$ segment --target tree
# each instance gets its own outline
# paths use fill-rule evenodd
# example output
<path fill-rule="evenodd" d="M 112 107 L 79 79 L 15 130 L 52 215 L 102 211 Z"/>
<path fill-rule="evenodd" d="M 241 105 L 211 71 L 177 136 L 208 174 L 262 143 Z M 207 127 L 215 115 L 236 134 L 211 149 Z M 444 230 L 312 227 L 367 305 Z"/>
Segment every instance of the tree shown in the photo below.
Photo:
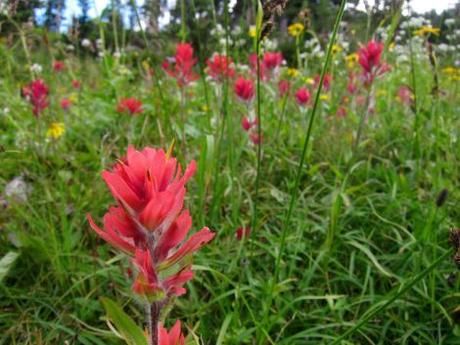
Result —
<path fill-rule="evenodd" d="M 48 0 L 46 5 L 45 18 L 45 26 L 51 31 L 59 31 L 61 25 L 62 17 L 63 12 L 65 8 L 65 0 Z"/>

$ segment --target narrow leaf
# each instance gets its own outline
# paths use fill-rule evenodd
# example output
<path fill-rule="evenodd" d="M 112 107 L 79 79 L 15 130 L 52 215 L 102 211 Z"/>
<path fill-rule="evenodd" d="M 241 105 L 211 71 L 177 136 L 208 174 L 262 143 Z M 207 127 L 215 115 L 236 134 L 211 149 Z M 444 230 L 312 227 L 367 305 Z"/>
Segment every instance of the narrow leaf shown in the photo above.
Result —
<path fill-rule="evenodd" d="M 129 317 L 117 303 L 112 300 L 108 298 L 102 297 L 101 301 L 106 311 L 108 317 L 113 323 L 126 342 L 130 345 L 148 345 L 146 337 L 143 332 L 141 328 Z"/>

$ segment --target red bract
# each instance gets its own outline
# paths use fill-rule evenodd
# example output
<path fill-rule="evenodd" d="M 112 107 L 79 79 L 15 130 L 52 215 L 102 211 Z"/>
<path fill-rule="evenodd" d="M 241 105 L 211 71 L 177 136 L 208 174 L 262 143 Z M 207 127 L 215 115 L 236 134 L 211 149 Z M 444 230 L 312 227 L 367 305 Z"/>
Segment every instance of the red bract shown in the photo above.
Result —
<path fill-rule="evenodd" d="M 193 47 L 188 43 L 181 43 L 176 46 L 176 53 L 174 58 L 169 60 L 175 65 L 171 67 L 171 63 L 169 61 L 165 60 L 162 65 L 163 68 L 168 75 L 176 79 L 179 87 L 183 87 L 194 81 L 198 79 L 199 76 L 193 72 L 193 66 L 196 64 L 197 60 L 194 55 Z"/>
<path fill-rule="evenodd" d="M 77 80 L 73 79 L 75 80 L 72 80 L 72 87 L 75 89 L 80 89 L 81 87 L 81 83 Z"/>
<path fill-rule="evenodd" d="M 53 70 L 56 72 L 60 72 L 64 70 L 65 69 L 65 65 L 63 61 L 56 60 L 53 64 Z"/>
<path fill-rule="evenodd" d="M 38 117 L 44 109 L 49 106 L 48 98 L 49 90 L 48 86 L 45 84 L 43 80 L 39 79 L 31 82 L 26 86 L 22 90 L 22 95 L 32 104 L 33 108 L 33 114 Z"/>
<path fill-rule="evenodd" d="M 332 76 L 328 73 L 326 73 L 324 77 L 323 84 L 323 90 L 327 91 L 330 89 L 332 80 Z M 320 79 L 320 75 L 316 75 L 314 78 L 314 84 L 315 88 L 319 86 Z"/>
<path fill-rule="evenodd" d="M 413 93 L 411 89 L 407 86 L 405 85 L 401 85 L 397 92 L 397 97 L 399 101 L 408 106 L 412 105 L 414 100 Z"/>
<path fill-rule="evenodd" d="M 347 113 L 347 111 L 345 107 L 341 106 L 337 109 L 336 114 L 339 117 L 346 117 Z"/>
<path fill-rule="evenodd" d="M 117 248 L 133 256 L 133 263 L 137 268 L 139 273 L 133 286 L 134 291 L 149 298 L 160 299 L 172 295 L 181 295 L 186 291 L 183 287 L 184 283 L 192 278 L 191 263 L 187 258 L 215 236 L 205 227 L 185 240 L 193 222 L 188 211 L 183 209 L 186 183 L 195 171 L 196 165 L 193 160 L 183 174 L 180 165 L 175 158 L 170 157 L 162 150 L 146 148 L 140 152 L 129 146 L 127 156 L 119 161 L 111 171 L 103 171 L 102 176 L 119 205 L 110 208 L 104 219 L 104 229 L 99 228 L 88 214 L 88 219 L 92 228 L 105 240 Z"/>
<path fill-rule="evenodd" d="M 66 98 L 63 98 L 60 103 L 62 109 L 64 110 L 68 110 L 71 104 L 71 103 L 70 99 Z"/>
<path fill-rule="evenodd" d="M 120 100 L 117 106 L 116 111 L 120 113 L 127 113 L 131 115 L 135 115 L 143 112 L 142 103 L 141 101 L 133 97 L 129 98 L 125 98 Z"/>
<path fill-rule="evenodd" d="M 256 126 L 258 122 L 256 117 L 252 122 L 248 117 L 244 116 L 241 121 L 242 126 L 245 131 L 249 131 L 253 126 Z"/>
<path fill-rule="evenodd" d="M 244 238 L 245 238 L 249 237 L 251 232 L 251 228 L 249 227 L 239 227 L 236 231 L 235 235 L 236 235 L 237 240 L 241 240 Z"/>
<path fill-rule="evenodd" d="M 384 45 L 373 40 L 371 40 L 367 45 L 358 50 L 359 59 L 358 61 L 362 68 L 362 76 L 363 82 L 366 87 L 370 87 L 376 77 L 381 75 L 385 73 L 389 70 L 389 65 L 381 62 L 381 55 L 383 51 Z"/>
<path fill-rule="evenodd" d="M 264 54 L 263 61 L 263 65 L 268 69 L 272 70 L 278 67 L 280 67 L 283 61 L 283 56 L 281 52 L 267 52 Z"/>
<path fill-rule="evenodd" d="M 169 332 L 160 324 L 159 325 L 159 330 L 158 334 L 159 338 L 159 344 L 157 345 L 184 345 L 185 343 L 185 338 L 183 334 L 181 332 L 181 323 L 178 319 L 175 324 L 171 329 Z"/>
<path fill-rule="evenodd" d="M 359 57 L 359 63 L 363 69 L 367 73 L 371 73 L 374 69 L 379 67 L 381 62 L 380 63 L 381 56 L 384 46 L 384 45 L 373 40 L 371 40 L 367 45 L 361 48 L 358 53 Z"/>
<path fill-rule="evenodd" d="M 295 94 L 296 100 L 299 105 L 303 107 L 309 102 L 311 96 L 309 91 L 304 87 L 303 87 L 299 89 L 298 90 Z"/>
<path fill-rule="evenodd" d="M 284 97 L 285 95 L 289 93 L 290 88 L 290 84 L 288 80 L 280 80 L 278 84 L 279 93 L 280 97 Z"/>
<path fill-rule="evenodd" d="M 248 102 L 252 100 L 254 96 L 255 93 L 254 88 L 254 84 L 252 80 L 246 79 L 242 77 L 239 77 L 236 81 L 235 83 L 234 90 L 237 96 L 242 100 Z"/>
<path fill-rule="evenodd" d="M 255 78 L 256 76 L 257 78 L 257 61 L 258 59 L 257 54 L 252 54 L 250 55 L 249 56 L 249 63 L 251 70 L 251 71 Z M 259 61 L 259 72 L 260 78 L 263 82 L 264 81 L 267 79 L 267 74 L 266 72 L 264 63 Z"/>
<path fill-rule="evenodd" d="M 255 132 L 251 132 L 249 135 L 249 137 L 252 143 L 256 145 L 259 145 L 261 143 L 262 139 L 262 138 L 259 134 Z"/>
<path fill-rule="evenodd" d="M 207 63 L 208 67 L 207 72 L 210 77 L 219 82 L 223 82 L 227 78 L 231 78 L 234 76 L 235 72 L 231 58 L 224 55 L 215 54 L 211 59 L 208 59 Z"/>

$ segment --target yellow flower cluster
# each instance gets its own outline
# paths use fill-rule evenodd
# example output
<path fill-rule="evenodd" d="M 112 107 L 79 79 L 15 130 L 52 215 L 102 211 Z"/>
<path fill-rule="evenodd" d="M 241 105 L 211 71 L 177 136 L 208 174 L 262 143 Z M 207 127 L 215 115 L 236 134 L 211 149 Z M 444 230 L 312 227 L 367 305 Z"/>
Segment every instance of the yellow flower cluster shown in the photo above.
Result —
<path fill-rule="evenodd" d="M 348 68 L 353 68 L 358 61 L 359 59 L 359 55 L 357 53 L 354 53 L 347 55 L 345 58 L 347 65 Z"/>
<path fill-rule="evenodd" d="M 335 54 L 339 53 L 343 51 L 343 48 L 338 44 L 334 44 L 332 47 L 332 53 Z"/>
<path fill-rule="evenodd" d="M 295 68 L 288 68 L 287 71 L 288 76 L 292 78 L 296 78 L 299 74 L 300 72 Z"/>
<path fill-rule="evenodd" d="M 449 66 L 450 67 L 446 67 L 441 71 L 445 74 L 452 80 L 456 81 L 460 81 L 460 68 Z"/>
<path fill-rule="evenodd" d="M 441 30 L 439 28 L 428 26 L 422 26 L 422 27 L 416 30 L 415 30 L 413 34 L 417 36 L 424 36 L 429 34 L 433 34 L 434 35 L 439 36 Z"/>
<path fill-rule="evenodd" d="M 64 133 L 65 131 L 65 127 L 63 123 L 57 122 L 52 122 L 46 133 L 46 136 L 53 139 L 57 139 L 61 137 Z"/>
<path fill-rule="evenodd" d="M 305 28 L 303 24 L 301 23 L 293 23 L 295 24 L 291 24 L 288 28 L 288 34 L 294 37 L 298 37 L 303 32 Z"/>
<path fill-rule="evenodd" d="M 248 33 L 248 34 L 251 38 L 255 38 L 257 33 L 256 28 L 255 26 L 250 26 Z"/>

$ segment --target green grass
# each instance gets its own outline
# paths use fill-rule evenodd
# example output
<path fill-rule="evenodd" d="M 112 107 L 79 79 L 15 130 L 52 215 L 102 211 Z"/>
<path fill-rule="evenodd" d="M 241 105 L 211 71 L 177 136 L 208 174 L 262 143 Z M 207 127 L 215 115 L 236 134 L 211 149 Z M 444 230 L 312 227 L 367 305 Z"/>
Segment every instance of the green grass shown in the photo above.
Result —
<path fill-rule="evenodd" d="M 394 51 L 385 55 L 393 69 L 375 83 L 375 111 L 364 125 L 360 146 L 354 149 L 352 139 L 358 128 L 362 109 L 351 104 L 344 119 L 334 115 L 346 88 L 347 70 L 341 56 L 333 55 L 333 85 L 329 101 L 319 101 L 309 143 L 302 152 L 311 113 L 301 114 L 291 94 L 284 117 L 279 127 L 283 99 L 277 99 L 275 83 L 260 83 L 260 101 L 263 141 L 261 152 L 259 188 L 256 194 L 258 151 L 239 124 L 247 109 L 234 97 L 230 83 L 219 91 L 228 97 L 218 98 L 215 85 L 201 80 L 188 90 L 187 100 L 182 107 L 178 87 L 157 68 L 158 83 L 146 80 L 139 60 L 117 62 L 109 56 L 102 61 L 66 55 L 68 70 L 60 74 L 53 73 L 44 48 L 36 45 L 30 52 L 32 61 L 44 65 L 43 77 L 51 87 L 51 105 L 39 119 L 34 118 L 26 101 L 20 98 L 19 88 L 30 79 L 20 41 L 12 50 L 1 46 L 1 57 L 7 66 L 1 71 L 0 106 L 11 110 L 0 115 L 0 186 L 21 175 L 32 189 L 25 204 L 12 202 L 0 214 L 0 253 L 16 252 L 20 254 L 0 284 L 0 344 L 122 344 L 108 328 L 100 298 L 105 296 L 118 301 L 139 324 L 143 324 L 143 309 L 130 292 L 129 261 L 100 240 L 89 228 L 84 215 L 90 211 L 98 220 L 112 200 L 99 174 L 126 152 L 127 145 L 168 147 L 176 139 L 174 154 L 185 164 L 195 158 L 199 171 L 189 184 L 187 204 L 194 219 L 193 230 L 207 225 L 217 233 L 215 240 L 197 254 L 194 261 L 196 276 L 187 286 L 189 293 L 178 299 L 167 318 L 167 325 L 177 318 L 205 344 L 457 344 L 460 336 L 459 281 L 447 282 L 454 270 L 448 240 L 448 229 L 459 223 L 459 83 L 440 73 L 441 94 L 431 95 L 433 76 L 426 55 L 418 53 L 412 63 L 396 63 Z M 135 118 L 115 113 L 116 97 L 135 96 L 145 102 L 145 113 Z M 394 98 L 400 84 L 416 84 L 417 100 L 416 114 Z M 56 141 L 46 139 L 46 129 L 52 121 L 65 122 L 66 133 Z M 237 227 L 251 225 L 255 203 L 258 215 L 249 240 L 239 242 L 234 238 Z M 67 113 L 59 108 L 60 98 L 72 94 L 76 100 Z M 438 208 L 435 200 L 443 188 L 450 190 L 446 204 Z M 80 92 L 71 89 L 70 82 L 74 76 L 83 83 Z M 321 71 L 320 64 L 302 72 L 306 78 Z M 300 77 L 291 81 L 297 87 L 304 84 Z M 438 68 L 450 64 L 440 59 Z M 131 73 L 119 73 L 122 65 Z M 51 45 L 54 54 L 61 54 Z"/>

